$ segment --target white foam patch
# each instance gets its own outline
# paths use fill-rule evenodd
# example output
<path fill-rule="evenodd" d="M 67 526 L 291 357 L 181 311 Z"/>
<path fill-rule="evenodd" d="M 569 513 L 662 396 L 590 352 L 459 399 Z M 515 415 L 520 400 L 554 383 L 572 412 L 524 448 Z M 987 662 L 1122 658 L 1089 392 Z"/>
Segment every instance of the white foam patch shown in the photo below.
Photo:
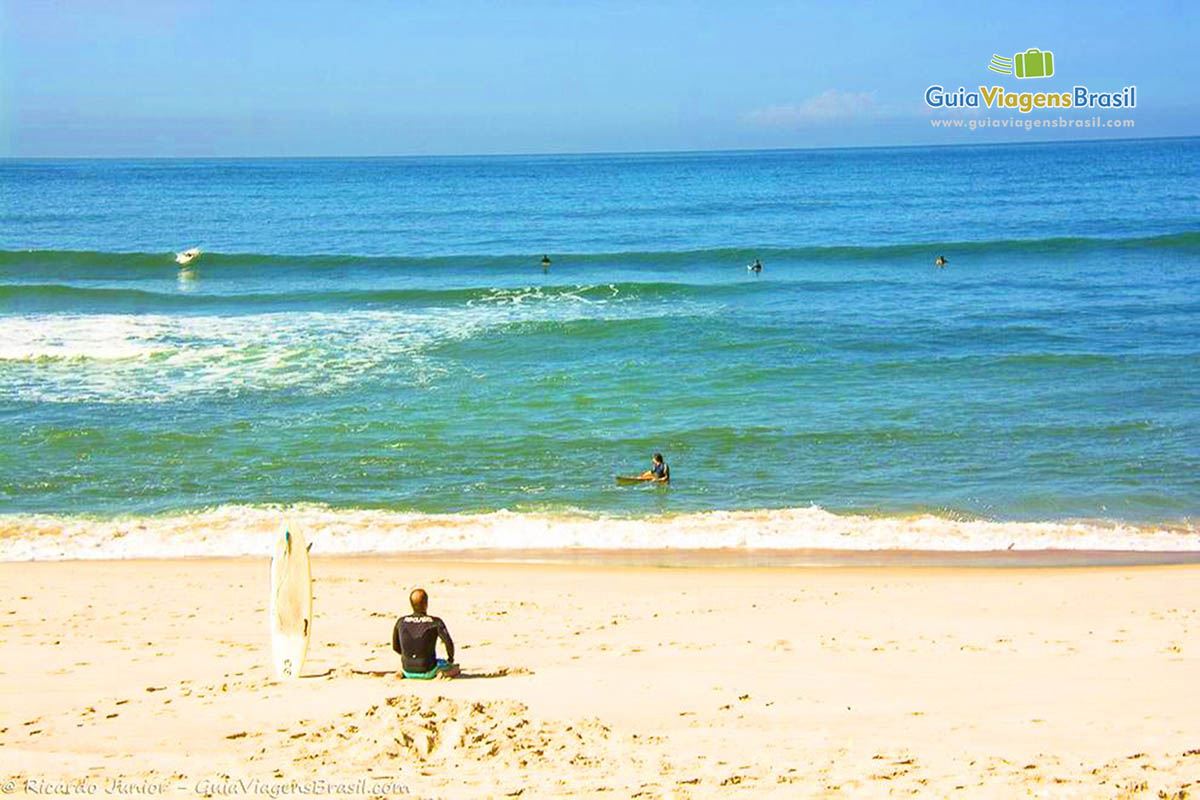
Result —
<path fill-rule="evenodd" d="M 316 553 L 332 554 L 421 552 L 426 551 L 584 549 L 614 550 L 741 549 L 915 550 L 968 552 L 1043 549 L 1200 552 L 1200 529 L 1193 523 L 1164 527 L 1144 527 L 1108 522 L 1006 522 L 950 520 L 933 516 L 879 517 L 834 514 L 817 507 L 770 510 L 705 512 L 643 518 L 497 512 L 482 514 L 424 514 L 371 510 L 340 510 L 317 506 L 282 508 L 223 506 L 212 510 L 178 515 L 97 520 L 75 516 L 0 515 L 0 560 L 118 559 L 199 556 L 267 556 L 284 518 L 302 526 Z"/>
<path fill-rule="evenodd" d="M 148 318 L 122 315 L 67 315 L 61 316 L 37 315 L 5 318 L 0 335 L 0 361 L 117 361 L 150 356 L 167 349 L 164 344 L 155 345 L 155 328 L 163 328 L 165 317 Z"/>
<path fill-rule="evenodd" d="M 45 314 L 5 317 L 0 330 L 0 391 L 27 402 L 136 402 L 169 400 L 192 395 L 230 395 L 248 391 L 297 388 L 315 393 L 331 393 L 384 370 L 424 385 L 449 371 L 446 362 L 426 354 L 434 346 L 471 337 L 494 327 L 518 322 L 620 319 L 699 312 L 697 307 L 679 303 L 648 311 L 644 304 L 616 303 L 617 288 L 583 286 L 572 288 L 499 289 L 460 306 L 445 308 L 275 312 L 237 315 L 97 314 Z"/>

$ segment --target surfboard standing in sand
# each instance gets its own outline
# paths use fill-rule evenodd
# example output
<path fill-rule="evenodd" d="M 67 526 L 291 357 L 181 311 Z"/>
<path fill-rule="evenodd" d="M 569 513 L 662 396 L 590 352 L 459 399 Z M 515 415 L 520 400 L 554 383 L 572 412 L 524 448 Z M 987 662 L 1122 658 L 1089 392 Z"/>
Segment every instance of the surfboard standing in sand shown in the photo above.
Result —
<path fill-rule="evenodd" d="M 312 613 L 312 590 L 310 558 L 303 534 L 291 525 L 286 525 L 279 537 L 271 563 L 270 583 L 271 587 L 269 617 L 274 668 L 276 676 L 282 678 L 295 678 L 300 676 L 310 638 Z"/>

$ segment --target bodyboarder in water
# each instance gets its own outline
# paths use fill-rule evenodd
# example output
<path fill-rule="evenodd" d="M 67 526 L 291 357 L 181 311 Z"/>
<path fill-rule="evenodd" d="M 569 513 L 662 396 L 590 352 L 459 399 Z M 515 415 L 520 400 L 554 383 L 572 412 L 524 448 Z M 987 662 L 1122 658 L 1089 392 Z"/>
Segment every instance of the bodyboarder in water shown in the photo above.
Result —
<path fill-rule="evenodd" d="M 655 453 L 653 456 L 651 469 L 638 476 L 641 479 L 658 483 L 670 483 L 670 469 L 666 464 L 661 453 Z"/>
<path fill-rule="evenodd" d="M 432 679 L 443 675 L 452 678 L 459 674 L 459 668 L 454 662 L 454 645 L 444 621 L 428 614 L 428 596 L 424 589 L 418 588 L 410 593 L 410 603 L 413 613 L 398 619 L 393 629 L 392 642 L 393 649 L 402 656 L 402 677 L 413 679 Z M 444 643 L 447 659 L 436 659 L 436 645 L 439 638 Z"/>

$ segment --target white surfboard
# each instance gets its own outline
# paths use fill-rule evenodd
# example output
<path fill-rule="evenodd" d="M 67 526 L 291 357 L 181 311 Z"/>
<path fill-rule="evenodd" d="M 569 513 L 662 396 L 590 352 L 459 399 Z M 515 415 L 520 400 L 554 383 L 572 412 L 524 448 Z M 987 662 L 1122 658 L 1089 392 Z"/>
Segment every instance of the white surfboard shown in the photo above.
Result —
<path fill-rule="evenodd" d="M 312 612 L 312 589 L 310 559 L 304 536 L 295 526 L 286 524 L 279 537 L 271 563 L 271 590 L 269 614 L 274 667 L 276 675 L 281 678 L 299 678 L 305 658 L 311 632 Z"/>

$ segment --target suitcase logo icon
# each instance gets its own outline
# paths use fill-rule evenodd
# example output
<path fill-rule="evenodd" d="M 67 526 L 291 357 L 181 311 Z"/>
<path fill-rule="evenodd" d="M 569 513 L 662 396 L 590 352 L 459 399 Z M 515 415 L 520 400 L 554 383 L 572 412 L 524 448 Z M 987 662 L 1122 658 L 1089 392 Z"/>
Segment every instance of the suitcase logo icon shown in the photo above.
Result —
<path fill-rule="evenodd" d="M 1014 75 L 1019 79 L 1051 77 L 1054 73 L 1054 60 L 1052 51 L 1043 51 L 1036 48 L 1031 48 L 1022 53 L 1017 53 L 1011 58 L 1001 56 L 994 54 L 988 66 L 989 70 L 1002 74 Z"/>

